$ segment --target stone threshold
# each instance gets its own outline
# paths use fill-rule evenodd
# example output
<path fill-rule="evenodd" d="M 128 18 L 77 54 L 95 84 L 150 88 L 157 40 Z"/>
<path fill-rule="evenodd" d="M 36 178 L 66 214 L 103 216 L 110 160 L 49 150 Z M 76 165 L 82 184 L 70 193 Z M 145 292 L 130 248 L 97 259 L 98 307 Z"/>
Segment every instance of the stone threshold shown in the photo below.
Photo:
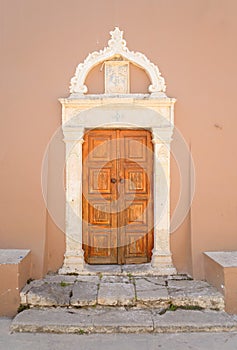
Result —
<path fill-rule="evenodd" d="M 237 316 L 229 315 L 224 312 L 210 311 L 194 311 L 178 310 L 174 312 L 167 312 L 161 315 L 154 310 L 148 310 L 124 308 L 110 308 L 100 307 L 102 308 L 72 309 L 65 308 L 51 309 L 36 309 L 26 310 L 17 315 L 13 321 L 10 328 L 11 332 L 51 333 L 80 334 L 105 333 L 166 333 L 189 332 L 226 332 L 237 331 Z"/>
<path fill-rule="evenodd" d="M 170 276 L 171 280 L 176 278 L 178 279 L 182 278 L 183 279 L 187 278 L 187 275 L 183 274 L 173 274 L 174 268 L 168 268 L 164 269 L 164 268 L 160 269 L 152 267 L 151 263 L 144 263 L 144 264 L 112 265 L 113 264 L 103 265 L 96 265 L 84 264 L 84 269 L 77 273 L 82 276 L 90 276 L 97 275 L 101 274 L 111 276 L 125 276 L 129 275 L 138 276 Z M 66 273 L 66 270 L 63 274 L 67 275 L 71 275 L 71 273 Z"/>

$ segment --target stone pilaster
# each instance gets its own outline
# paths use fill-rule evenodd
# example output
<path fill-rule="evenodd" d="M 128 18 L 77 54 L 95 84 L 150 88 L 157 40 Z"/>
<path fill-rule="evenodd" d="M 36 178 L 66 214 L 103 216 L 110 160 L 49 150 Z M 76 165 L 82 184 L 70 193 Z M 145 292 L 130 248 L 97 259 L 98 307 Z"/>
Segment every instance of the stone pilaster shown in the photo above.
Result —
<path fill-rule="evenodd" d="M 173 265 L 170 249 L 170 143 L 172 139 L 172 134 L 173 130 L 170 126 L 169 128 L 153 128 L 152 132 L 153 136 L 154 152 L 154 247 L 152 253 L 152 261 L 151 263 L 153 268 L 158 270 L 160 274 L 166 275 L 169 274 L 175 274 L 176 270 Z"/>
<path fill-rule="evenodd" d="M 64 140 L 66 144 L 66 251 L 64 257 L 64 263 L 59 272 L 63 274 L 70 273 L 76 273 L 82 271 L 84 267 L 84 252 L 82 248 L 82 149 L 84 128 L 72 129 L 65 127 L 63 128 L 64 135 Z"/>

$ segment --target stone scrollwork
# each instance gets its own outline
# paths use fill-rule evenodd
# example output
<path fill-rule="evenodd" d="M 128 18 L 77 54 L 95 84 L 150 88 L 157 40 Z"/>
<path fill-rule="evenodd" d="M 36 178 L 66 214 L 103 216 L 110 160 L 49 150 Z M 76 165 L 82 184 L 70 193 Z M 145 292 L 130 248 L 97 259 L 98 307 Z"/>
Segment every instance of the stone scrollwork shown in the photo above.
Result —
<path fill-rule="evenodd" d="M 130 51 L 126 46 L 126 42 L 123 38 L 123 32 L 116 26 L 114 30 L 110 32 L 111 38 L 108 42 L 108 46 L 102 50 L 93 52 L 89 54 L 85 60 L 77 66 L 75 74 L 73 78 L 71 79 L 70 92 L 73 96 L 86 94 L 88 90 L 85 84 L 85 80 L 90 70 L 98 64 L 110 59 L 118 55 L 122 56 L 123 58 L 145 70 L 149 77 L 151 81 L 151 85 L 149 87 L 149 92 L 157 96 L 166 97 L 165 92 L 166 88 L 165 81 L 160 72 L 157 66 L 153 63 L 143 54 L 139 52 Z"/>

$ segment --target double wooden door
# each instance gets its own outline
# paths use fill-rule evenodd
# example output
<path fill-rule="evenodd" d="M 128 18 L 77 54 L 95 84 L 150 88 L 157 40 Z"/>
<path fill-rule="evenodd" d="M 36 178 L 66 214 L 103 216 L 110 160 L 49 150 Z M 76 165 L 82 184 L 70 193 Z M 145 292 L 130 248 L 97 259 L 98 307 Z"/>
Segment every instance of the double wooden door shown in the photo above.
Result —
<path fill-rule="evenodd" d="M 152 163 L 153 159 L 151 137 L 150 132 L 145 130 L 100 130 L 96 129 L 85 134 L 83 146 L 83 246 L 86 262 L 93 264 L 118 264 L 141 263 L 150 261 L 153 244 L 153 212 L 152 189 Z"/>

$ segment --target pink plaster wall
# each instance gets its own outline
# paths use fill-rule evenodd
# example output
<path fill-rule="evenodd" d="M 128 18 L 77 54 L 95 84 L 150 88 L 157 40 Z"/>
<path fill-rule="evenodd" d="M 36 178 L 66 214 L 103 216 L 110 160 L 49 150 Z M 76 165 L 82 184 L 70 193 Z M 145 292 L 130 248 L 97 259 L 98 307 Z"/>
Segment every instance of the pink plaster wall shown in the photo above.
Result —
<path fill-rule="evenodd" d="M 101 0 L 97 1 L 67 0 L 1 0 L 0 18 L 1 28 L 1 141 L 0 155 L 1 163 L 1 203 L 0 248 L 28 248 L 32 250 L 33 277 L 39 277 L 47 271 L 57 269 L 62 263 L 65 246 L 63 233 L 55 226 L 46 210 L 41 191 L 41 164 L 46 146 L 51 136 L 61 123 L 61 109 L 57 98 L 68 96 L 70 79 L 74 74 L 77 64 L 84 60 L 88 53 L 104 47 L 109 39 L 109 32 L 115 25 L 124 30 L 129 49 L 144 52 L 154 63 L 158 64 L 167 82 L 169 96 L 176 97 L 175 116 L 176 125 L 182 133 L 191 148 L 196 168 L 196 191 L 191 211 L 181 227 L 172 235 L 171 244 L 175 264 L 179 271 L 192 273 L 196 278 L 204 277 L 202 252 L 209 250 L 237 250 L 236 230 L 237 226 L 237 196 L 236 131 L 237 123 L 235 103 L 237 86 L 237 48 L 235 44 L 237 31 L 236 11 L 237 5 L 236 0 L 129 0 Z M 171 203 L 173 211 L 178 198 L 179 176 L 176 165 L 172 161 L 172 194 Z M 134 70 L 134 89 L 143 89 L 147 84 L 147 78 Z M 48 197 L 53 200 L 51 186 L 55 175 L 49 164 Z M 96 92 L 97 86 L 95 80 L 89 77 L 92 90 Z M 58 207 L 63 216 L 62 197 Z"/>

